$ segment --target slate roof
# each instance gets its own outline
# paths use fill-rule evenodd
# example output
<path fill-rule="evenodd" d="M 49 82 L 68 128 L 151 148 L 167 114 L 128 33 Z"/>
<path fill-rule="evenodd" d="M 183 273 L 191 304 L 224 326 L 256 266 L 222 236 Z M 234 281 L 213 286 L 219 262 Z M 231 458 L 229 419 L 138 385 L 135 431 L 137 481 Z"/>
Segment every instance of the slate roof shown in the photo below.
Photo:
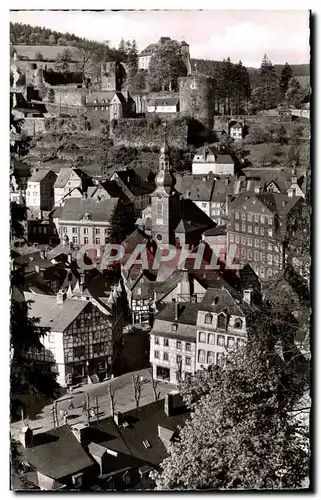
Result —
<path fill-rule="evenodd" d="M 158 47 L 158 43 L 150 44 L 144 49 L 140 52 L 139 57 L 142 56 L 152 55 L 155 49 L 156 50 Z"/>
<path fill-rule="evenodd" d="M 55 182 L 54 187 L 55 188 L 60 188 L 65 187 L 69 179 L 71 174 L 74 170 L 75 169 L 70 168 L 66 167 L 68 168 L 61 168 L 61 169 Z M 78 172 L 75 171 L 76 174 L 79 175 Z"/>
<path fill-rule="evenodd" d="M 98 437 L 100 445 L 122 454 L 132 459 L 128 462 L 128 466 L 135 464 L 140 466 L 149 464 L 156 466 L 168 455 L 165 447 L 158 435 L 158 425 L 170 430 L 176 431 L 178 424 L 182 427 L 188 417 L 189 413 L 181 407 L 175 407 L 175 398 L 173 402 L 175 415 L 168 418 L 164 411 L 164 398 L 155 402 L 145 405 L 122 414 L 122 421 L 127 421 L 129 426 L 125 428 L 121 425 L 117 428 L 111 417 L 106 419 L 92 427 L 98 431 L 96 439 L 93 437 L 92 441 L 97 442 Z M 150 442 L 150 448 L 146 448 L 142 442 L 146 440 Z M 115 468 L 117 471 L 117 460 L 115 460 Z M 114 463 L 111 460 L 110 467 Z"/>
<path fill-rule="evenodd" d="M 227 229 L 225 225 L 218 225 L 217 227 L 211 228 L 207 230 L 202 234 L 205 236 L 226 236 L 227 232 Z"/>
<path fill-rule="evenodd" d="M 60 219 L 62 221 L 81 221 L 86 214 L 89 214 L 90 221 L 109 222 L 118 204 L 118 198 L 112 198 L 100 201 L 97 201 L 92 198 L 72 198 L 67 200 L 62 208 Z"/>
<path fill-rule="evenodd" d="M 165 98 L 167 97 L 158 97 L 151 101 L 151 103 L 153 103 L 157 106 L 173 106 L 178 104 L 179 102 L 179 98 L 171 97 Z"/>
<path fill-rule="evenodd" d="M 28 182 L 40 182 L 52 171 L 48 169 L 40 169 L 33 173 L 32 175 L 28 180 Z"/>
<path fill-rule="evenodd" d="M 234 162 L 231 156 L 226 154 L 218 154 L 216 158 L 216 163 L 221 164 L 234 164 Z"/>
<path fill-rule="evenodd" d="M 176 180 L 175 189 L 181 193 L 182 195 L 186 197 L 188 192 L 188 197 L 194 201 L 210 201 L 213 188 L 215 182 L 214 177 L 210 178 L 206 177 L 206 180 L 202 180 L 204 176 L 194 175 L 182 175 L 176 174 L 175 176 Z"/>
<path fill-rule="evenodd" d="M 54 296 L 36 294 L 25 292 L 24 294 L 26 301 L 31 301 L 29 313 L 30 317 L 40 318 L 39 326 L 43 328 L 49 328 L 53 331 L 64 332 L 69 325 L 73 322 L 88 305 L 88 302 L 76 299 L 72 299 L 66 298 L 62 304 L 57 304 L 57 300 L 56 295 Z"/>
<path fill-rule="evenodd" d="M 228 313 L 227 314 L 239 316 L 245 316 L 241 308 L 235 301 L 227 290 L 209 288 L 206 292 L 204 298 L 199 306 L 199 310 L 211 312 L 215 313 L 219 313 L 224 310 Z"/>
<path fill-rule="evenodd" d="M 33 465 L 38 471 L 45 475 L 58 480 L 84 470 L 94 465 L 94 462 L 86 453 L 81 445 L 73 434 L 71 429 L 68 425 L 64 425 L 45 433 L 34 435 L 34 446 L 24 449 L 21 447 L 23 453 L 26 457 L 29 463 Z"/>
<path fill-rule="evenodd" d="M 237 196 L 232 202 L 230 206 L 232 209 L 236 209 L 239 205 L 245 202 L 250 206 L 251 201 L 253 197 L 265 205 L 272 214 L 277 214 L 281 217 L 289 213 L 294 206 L 303 198 L 299 197 L 290 197 L 286 194 L 280 193 L 261 193 L 257 194 L 249 192 L 244 192 Z"/>

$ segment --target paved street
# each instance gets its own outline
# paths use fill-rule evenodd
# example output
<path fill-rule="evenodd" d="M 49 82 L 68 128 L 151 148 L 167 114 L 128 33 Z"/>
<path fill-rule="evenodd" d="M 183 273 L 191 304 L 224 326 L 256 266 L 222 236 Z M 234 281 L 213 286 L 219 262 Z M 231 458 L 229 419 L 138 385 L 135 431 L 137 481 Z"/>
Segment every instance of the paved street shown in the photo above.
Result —
<path fill-rule="evenodd" d="M 71 395 L 66 395 L 57 400 L 57 411 L 60 425 L 63 425 L 63 417 L 60 410 L 68 410 L 68 423 L 73 424 L 87 421 L 86 415 L 82 408 L 86 398 L 88 392 L 90 407 L 96 405 L 95 397 L 98 396 L 99 411 L 99 418 L 102 419 L 111 415 L 111 410 L 110 399 L 108 393 L 108 385 L 116 387 L 115 402 L 115 411 L 125 412 L 136 406 L 132 384 L 132 374 L 142 376 L 150 382 L 143 384 L 140 402 L 140 406 L 145 405 L 155 400 L 151 382 L 149 370 L 145 369 L 125 374 L 108 381 L 102 382 L 98 384 L 87 384 L 75 389 Z M 49 406 L 45 406 L 36 420 L 29 420 L 28 423 L 30 427 L 36 434 L 53 428 L 53 421 Z M 176 389 L 175 385 L 160 382 L 157 389 L 162 399 L 168 393 Z M 13 437 L 17 437 L 22 425 L 20 421 L 11 424 L 11 430 Z M 71 396 L 74 409 L 69 409 L 70 401 Z M 94 417 L 93 421 L 97 421 Z"/>

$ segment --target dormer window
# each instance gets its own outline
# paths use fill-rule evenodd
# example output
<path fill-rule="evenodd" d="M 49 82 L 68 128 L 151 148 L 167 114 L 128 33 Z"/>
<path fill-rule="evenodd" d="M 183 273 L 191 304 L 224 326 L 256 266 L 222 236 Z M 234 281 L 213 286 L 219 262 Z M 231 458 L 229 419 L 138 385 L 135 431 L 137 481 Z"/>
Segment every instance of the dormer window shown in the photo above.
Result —
<path fill-rule="evenodd" d="M 212 324 L 212 315 L 209 313 L 205 315 L 205 324 Z"/>
<path fill-rule="evenodd" d="M 243 323 L 241 319 L 240 318 L 236 318 L 235 320 L 234 327 L 240 329 L 242 328 Z"/>
<path fill-rule="evenodd" d="M 225 314 L 223 313 L 222 313 L 218 315 L 217 327 L 220 329 L 226 329 L 227 323 L 227 318 Z"/>
<path fill-rule="evenodd" d="M 172 331 L 177 331 L 177 327 L 178 325 L 177 324 L 173 324 L 172 327 Z"/>

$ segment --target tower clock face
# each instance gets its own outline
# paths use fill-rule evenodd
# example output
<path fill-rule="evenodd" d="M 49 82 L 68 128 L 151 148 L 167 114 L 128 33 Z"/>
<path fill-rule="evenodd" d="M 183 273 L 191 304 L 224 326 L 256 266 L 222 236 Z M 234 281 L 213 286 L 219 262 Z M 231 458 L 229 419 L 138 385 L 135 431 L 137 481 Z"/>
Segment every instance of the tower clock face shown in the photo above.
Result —
<path fill-rule="evenodd" d="M 197 88 L 197 84 L 194 82 L 193 81 L 190 85 L 190 87 L 192 90 L 196 90 Z"/>

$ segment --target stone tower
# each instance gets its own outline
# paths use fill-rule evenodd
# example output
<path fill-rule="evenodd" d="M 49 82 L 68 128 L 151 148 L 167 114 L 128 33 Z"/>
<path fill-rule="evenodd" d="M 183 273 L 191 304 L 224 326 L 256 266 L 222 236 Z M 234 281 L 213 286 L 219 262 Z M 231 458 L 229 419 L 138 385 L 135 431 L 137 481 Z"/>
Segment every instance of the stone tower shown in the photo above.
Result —
<path fill-rule="evenodd" d="M 180 112 L 182 116 L 186 116 L 196 119 L 204 128 L 204 133 L 208 134 L 213 130 L 213 125 L 215 106 L 215 80 L 209 77 L 193 75 L 191 76 L 183 77 L 179 78 Z"/>
<path fill-rule="evenodd" d="M 166 134 L 164 134 L 163 144 L 160 150 L 159 165 L 159 170 L 155 178 L 156 189 L 151 196 L 152 231 L 152 236 L 158 245 L 171 243 L 172 238 L 170 233 L 171 227 L 171 220 L 173 216 L 177 214 L 178 206 L 178 194 L 174 189 L 174 180 L 170 172 L 169 149 L 166 139 Z"/>

